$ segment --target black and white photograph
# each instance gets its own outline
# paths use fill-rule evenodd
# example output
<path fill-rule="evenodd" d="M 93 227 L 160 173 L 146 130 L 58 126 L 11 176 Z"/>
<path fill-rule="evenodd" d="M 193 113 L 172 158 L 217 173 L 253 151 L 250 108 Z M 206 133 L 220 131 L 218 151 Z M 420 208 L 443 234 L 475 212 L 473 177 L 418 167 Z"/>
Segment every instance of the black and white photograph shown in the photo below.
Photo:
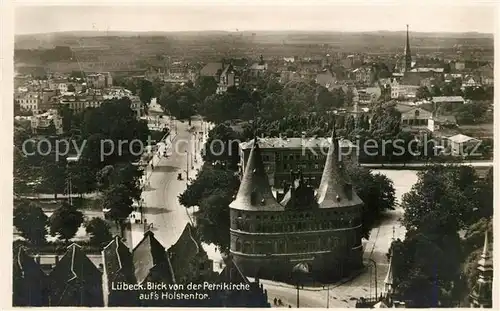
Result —
<path fill-rule="evenodd" d="M 493 289 L 494 121 L 494 33 L 497 27 L 495 3 L 408 1 L 378 3 L 318 1 L 187 1 L 183 2 L 14 3 L 12 11 L 13 71 L 0 79 L 13 80 L 13 89 L 2 88 L 14 97 L 4 103 L 14 113 L 3 115 L 14 131 L 2 134 L 13 140 L 13 186 L 4 186 L 8 196 L 12 192 L 12 241 L 9 224 L 6 238 L 12 253 L 12 274 L 3 273 L 11 283 L 13 307 L 140 307 L 347 308 L 493 308 L 498 295 Z"/>

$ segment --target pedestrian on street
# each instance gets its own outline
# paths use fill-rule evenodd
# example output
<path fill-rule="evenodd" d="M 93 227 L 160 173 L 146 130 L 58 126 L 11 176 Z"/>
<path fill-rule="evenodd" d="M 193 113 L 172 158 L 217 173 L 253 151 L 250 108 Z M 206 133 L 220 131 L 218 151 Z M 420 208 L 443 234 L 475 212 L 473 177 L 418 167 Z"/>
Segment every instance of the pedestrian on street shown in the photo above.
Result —
<path fill-rule="evenodd" d="M 277 299 L 275 296 L 274 301 L 274 305 L 277 305 Z"/>

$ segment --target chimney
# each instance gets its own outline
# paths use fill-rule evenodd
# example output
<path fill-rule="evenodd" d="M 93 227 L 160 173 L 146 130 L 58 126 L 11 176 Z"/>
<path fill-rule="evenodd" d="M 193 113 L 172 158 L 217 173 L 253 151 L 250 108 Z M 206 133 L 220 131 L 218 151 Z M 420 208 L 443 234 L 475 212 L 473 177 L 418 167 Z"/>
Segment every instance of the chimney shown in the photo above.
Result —
<path fill-rule="evenodd" d="M 353 189 L 352 184 L 348 183 L 347 183 L 345 184 L 344 185 L 344 193 L 345 193 L 348 200 L 352 200 Z"/>

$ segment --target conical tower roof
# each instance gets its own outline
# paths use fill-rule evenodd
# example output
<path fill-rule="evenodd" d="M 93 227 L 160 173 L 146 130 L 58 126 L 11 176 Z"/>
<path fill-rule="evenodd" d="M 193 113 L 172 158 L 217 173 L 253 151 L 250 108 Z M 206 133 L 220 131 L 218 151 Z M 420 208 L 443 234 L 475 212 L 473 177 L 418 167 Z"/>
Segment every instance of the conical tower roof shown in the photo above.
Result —
<path fill-rule="evenodd" d="M 485 239 L 483 249 L 480 260 L 478 261 L 478 265 L 479 275 L 475 285 L 472 290 L 470 297 L 474 304 L 481 306 L 487 307 L 491 307 L 492 303 L 492 292 L 493 270 L 493 265 L 489 250 L 488 237 L 488 231 L 485 234 Z"/>
<path fill-rule="evenodd" d="M 338 160 L 339 143 L 334 129 L 332 133 L 331 144 L 329 148 L 320 184 L 317 193 L 317 199 L 320 208 L 332 208 L 348 206 L 355 206 L 363 204 L 362 200 L 359 197 L 354 190 L 351 183 L 347 181 L 341 161 Z"/>
<path fill-rule="evenodd" d="M 252 147 L 242 180 L 237 194 L 235 200 L 230 204 L 230 208 L 241 210 L 266 211 L 283 211 L 284 207 L 278 203 L 271 190 L 267 174 L 262 161 L 260 149 L 256 138 Z"/>
<path fill-rule="evenodd" d="M 491 258 L 489 248 L 488 233 L 486 230 L 483 249 L 480 260 L 478 262 L 478 269 L 483 272 L 493 271 L 493 263 Z"/>

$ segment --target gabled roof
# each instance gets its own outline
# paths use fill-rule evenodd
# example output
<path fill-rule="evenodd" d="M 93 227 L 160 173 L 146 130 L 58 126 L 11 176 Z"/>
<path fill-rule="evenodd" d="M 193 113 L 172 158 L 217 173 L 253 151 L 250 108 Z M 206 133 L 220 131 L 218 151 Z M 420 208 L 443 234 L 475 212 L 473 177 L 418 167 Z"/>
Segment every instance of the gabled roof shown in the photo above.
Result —
<path fill-rule="evenodd" d="M 432 98 L 432 101 L 435 103 L 448 102 L 464 102 L 464 98 L 461 96 L 436 96 Z"/>
<path fill-rule="evenodd" d="M 321 180 L 320 185 L 317 191 L 317 198 L 320 208 L 333 208 L 349 206 L 355 206 L 362 205 L 363 203 L 354 190 L 351 184 L 346 182 L 346 177 L 344 173 L 344 168 L 341 167 L 341 162 L 337 160 L 337 155 L 339 148 L 338 140 L 334 130 L 332 133 L 332 143 L 329 148 Z"/>
<path fill-rule="evenodd" d="M 26 253 L 26 249 L 23 247 L 19 247 L 18 251 L 16 252 L 15 257 L 13 263 L 13 274 L 24 279 L 28 280 L 32 280 L 37 278 L 44 279 L 46 276 L 38 263 L 36 263 L 34 259 Z"/>
<path fill-rule="evenodd" d="M 168 258 L 165 249 L 157 239 L 156 239 L 151 231 L 144 232 L 144 237 L 132 251 L 132 256 L 135 269 L 135 275 L 138 283 L 144 282 L 149 275 L 152 269 L 160 266 L 165 267 L 169 266 Z M 172 275 L 166 275 L 165 278 L 172 278 Z M 162 272 L 169 272 L 167 270 Z"/>
<path fill-rule="evenodd" d="M 452 136 L 447 139 L 449 140 L 456 143 L 462 143 L 467 142 L 472 140 L 474 141 L 478 141 L 478 140 L 472 137 L 467 136 L 462 134 L 459 134 Z"/>
<path fill-rule="evenodd" d="M 223 283 L 228 283 L 226 284 L 235 283 L 233 284 L 241 283 L 250 284 L 250 282 L 237 265 L 232 258 L 227 258 L 229 259 L 225 261 L 226 265 L 219 275 L 219 281 Z"/>
<path fill-rule="evenodd" d="M 238 192 L 234 201 L 230 204 L 230 208 L 241 210 L 270 211 L 283 211 L 284 207 L 279 204 L 273 194 L 270 187 L 268 177 L 263 164 L 258 143 L 254 141 L 240 186 Z"/>
<path fill-rule="evenodd" d="M 200 71 L 200 76 L 216 76 L 218 71 L 223 69 L 223 66 L 221 62 L 210 62 L 212 63 L 207 63 Z"/>
<path fill-rule="evenodd" d="M 95 299 L 102 299 L 102 274 L 81 249 L 79 245 L 73 243 L 68 248 L 66 252 L 49 275 L 51 294 L 52 298 L 51 300 L 53 305 L 73 305 L 77 306 L 80 305 L 84 306 L 98 304 L 103 304 Z M 75 295 L 75 292 L 84 293 L 80 295 Z"/>
<path fill-rule="evenodd" d="M 296 209 L 294 208 L 309 209 L 316 208 L 318 205 L 316 201 L 314 189 L 303 181 L 302 176 L 300 176 L 298 180 L 294 180 L 290 188 L 285 195 L 283 199 L 280 203 L 282 205 L 287 209 Z"/>
<path fill-rule="evenodd" d="M 182 276 L 188 274 L 189 270 L 191 267 L 191 262 L 200 254 L 204 254 L 205 252 L 191 224 L 187 223 L 182 233 L 176 243 L 168 249 L 168 253 L 174 275 L 177 280 L 182 279 Z"/>
<path fill-rule="evenodd" d="M 109 285 L 111 285 L 111 282 L 118 278 L 127 280 L 131 283 L 136 283 L 136 279 L 134 273 L 134 266 L 131 253 L 126 245 L 124 244 L 119 236 L 115 236 L 113 240 L 109 244 L 105 246 L 102 253 L 103 257 L 103 262 Z"/>
<path fill-rule="evenodd" d="M 40 265 L 30 256 L 26 252 L 25 247 L 21 247 L 16 251 L 14 252 L 13 269 L 12 297 L 14 306 L 42 306 L 47 304 L 47 298 L 44 289 L 45 290 L 47 278 Z"/>

